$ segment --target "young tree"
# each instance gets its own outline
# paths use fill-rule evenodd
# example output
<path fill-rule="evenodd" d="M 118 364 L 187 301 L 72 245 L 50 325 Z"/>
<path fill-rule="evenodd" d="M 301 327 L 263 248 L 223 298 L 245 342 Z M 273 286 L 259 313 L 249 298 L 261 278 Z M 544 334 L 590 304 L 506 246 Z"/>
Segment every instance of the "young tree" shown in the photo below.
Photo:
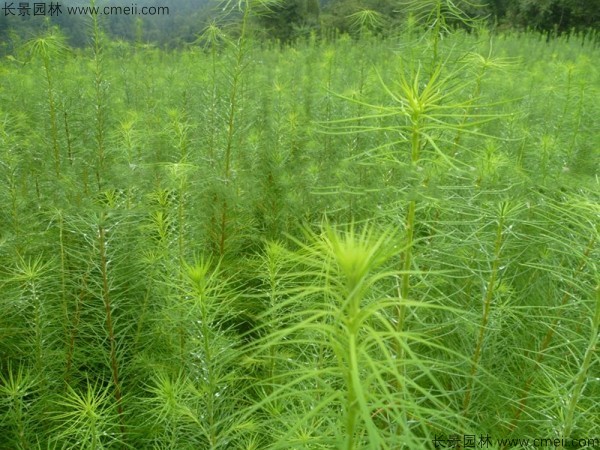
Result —
<path fill-rule="evenodd" d="M 379 18 L 381 23 L 387 24 L 388 28 L 394 26 L 402 12 L 401 8 L 398 1 L 390 0 L 335 0 L 327 4 L 323 11 L 328 14 L 323 24 L 343 32 L 347 32 L 351 33 L 356 30 L 356 19 L 361 16 L 363 12 L 367 11 L 375 14 Z"/>

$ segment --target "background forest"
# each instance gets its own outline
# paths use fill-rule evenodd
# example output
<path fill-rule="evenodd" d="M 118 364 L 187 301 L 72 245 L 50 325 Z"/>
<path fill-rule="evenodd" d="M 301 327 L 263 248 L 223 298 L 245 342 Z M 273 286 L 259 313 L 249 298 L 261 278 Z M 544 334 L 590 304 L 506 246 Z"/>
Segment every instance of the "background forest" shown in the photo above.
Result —
<path fill-rule="evenodd" d="M 372 23 L 372 32 L 385 35 L 393 34 L 411 14 L 410 1 L 402 0 L 286 0 L 276 5 L 269 5 L 270 13 L 254 21 L 253 26 L 262 32 L 263 37 L 288 42 L 307 37 L 312 33 L 322 37 L 332 37 L 339 33 L 357 34 L 356 17 L 364 10 L 371 11 L 377 15 L 377 21 Z M 145 5 L 168 6 L 169 14 L 153 16 L 131 15 L 113 15 L 103 17 L 102 25 L 109 38 L 156 45 L 163 48 L 179 47 L 195 42 L 202 30 L 211 22 L 224 20 L 221 2 L 210 0 L 179 0 L 175 2 L 151 0 L 139 0 L 135 2 L 96 0 L 96 5 L 130 6 L 134 4 L 140 7 Z M 598 28 L 600 24 L 600 0 L 479 0 L 475 2 L 464 0 L 456 0 L 451 3 L 473 18 L 485 18 L 489 26 L 505 29 L 523 30 L 528 29 L 554 34 Z M 63 13 L 55 16 L 33 16 L 33 12 L 19 16 L 18 3 L 13 1 L 14 9 L 10 13 L 5 4 L 0 16 L 0 54 L 37 34 L 50 25 L 59 25 L 71 46 L 82 47 L 90 43 L 85 15 L 69 15 L 64 12 L 65 5 L 90 5 L 86 0 L 66 0 L 58 3 L 63 5 Z M 223 25 L 238 21 L 241 17 L 229 15 Z M 423 0 L 422 5 L 430 4 L 431 0 Z"/>
<path fill-rule="evenodd" d="M 597 11 L 580 10 L 593 2 L 557 2 L 532 2 L 490 3 L 479 11 L 473 3 L 433 0 L 368 3 L 372 9 L 356 9 L 353 2 L 303 3 L 263 0 L 224 1 L 214 21 L 190 14 L 122 24 L 94 15 L 72 19 L 74 24 L 8 19 L 12 25 L 0 61 L 0 449 L 337 449 L 352 450 L 460 448 L 600 448 L 600 271 L 600 65 L 597 29 L 588 28 Z M 526 14 L 534 14 L 529 29 L 513 29 Z"/>

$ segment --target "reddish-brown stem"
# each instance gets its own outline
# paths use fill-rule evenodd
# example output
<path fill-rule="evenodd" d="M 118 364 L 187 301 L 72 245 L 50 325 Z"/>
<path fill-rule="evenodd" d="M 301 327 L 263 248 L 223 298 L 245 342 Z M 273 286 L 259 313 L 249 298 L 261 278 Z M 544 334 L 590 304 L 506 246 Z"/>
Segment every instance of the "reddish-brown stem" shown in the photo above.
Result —
<path fill-rule="evenodd" d="M 117 403 L 117 411 L 121 420 L 121 431 L 124 435 L 122 396 L 119 380 L 119 375 L 118 362 L 116 352 L 116 342 L 112 319 L 112 312 L 108 273 L 108 267 L 106 255 L 105 234 L 105 229 L 101 224 L 98 228 L 99 238 L 100 268 L 102 279 L 102 295 L 105 308 L 106 318 L 106 325 L 110 346 L 110 360 L 114 389 L 115 398 Z"/>
<path fill-rule="evenodd" d="M 509 432 L 513 432 L 516 428 L 519 420 L 526 407 L 528 397 L 533 381 L 533 375 L 530 375 L 526 380 L 523 387 L 523 394 L 519 402 L 514 416 L 509 428 Z M 556 328 L 560 319 L 558 316 L 552 322 L 546 333 L 538 351 L 534 363 L 537 366 L 542 362 L 546 354 L 546 350 L 549 348 L 554 336 Z M 580 263 L 576 270 L 575 275 L 576 276 L 582 272 L 596 241 L 594 236 L 590 241 L 584 252 Z M 566 305 L 570 296 L 571 291 L 566 291 L 563 296 L 560 305 L 561 308 Z"/>

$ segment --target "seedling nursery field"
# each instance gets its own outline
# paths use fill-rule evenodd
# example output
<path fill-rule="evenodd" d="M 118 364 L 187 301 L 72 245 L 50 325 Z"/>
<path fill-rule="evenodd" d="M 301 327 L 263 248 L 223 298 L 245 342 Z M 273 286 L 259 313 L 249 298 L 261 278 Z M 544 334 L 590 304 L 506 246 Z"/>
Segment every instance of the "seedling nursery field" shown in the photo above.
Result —
<path fill-rule="evenodd" d="M 540 34 L 442 28 L 410 24 L 383 40 L 365 30 L 359 37 L 309 38 L 284 46 L 255 39 L 245 25 L 250 6 L 234 33 L 212 25 L 192 47 L 169 51 L 106 39 L 96 19 L 90 20 L 90 47 L 71 50 L 55 29 L 33 39 L 0 61 L 0 449 L 332 449 L 535 448 L 545 446 L 600 449 L 600 358 L 597 350 L 600 322 L 600 63 L 597 36 L 571 33 L 548 39 Z"/>

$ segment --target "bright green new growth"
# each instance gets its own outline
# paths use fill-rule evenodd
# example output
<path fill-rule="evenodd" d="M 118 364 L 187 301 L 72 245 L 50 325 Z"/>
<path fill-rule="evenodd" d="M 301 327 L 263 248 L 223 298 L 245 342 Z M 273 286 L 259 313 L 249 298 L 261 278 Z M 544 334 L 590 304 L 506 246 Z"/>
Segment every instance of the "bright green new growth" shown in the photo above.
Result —
<path fill-rule="evenodd" d="M 97 17 L 90 21 L 90 48 L 63 52 L 62 41 L 54 31 L 25 45 L 29 60 L 18 54 L 0 61 L 0 433 L 0 449 L 394 449 L 435 448 L 435 440 L 464 435 L 491 436 L 491 448 L 504 448 L 497 438 L 592 438 L 600 434 L 598 369 L 600 146 L 596 118 L 600 116 L 598 48 L 584 36 L 565 36 L 547 43 L 534 34 L 496 35 L 469 21 L 451 1 L 411 2 L 410 23 L 396 36 L 377 38 L 378 16 L 367 10 L 354 14 L 357 39 L 342 36 L 330 42 L 313 37 L 288 47 L 254 41 L 251 18 L 268 10 L 273 1 L 235 1 L 221 3 L 243 25 L 234 29 L 211 24 L 189 48 L 171 51 L 107 41 Z"/>
<path fill-rule="evenodd" d="M 51 60 L 59 58 L 67 49 L 64 39 L 56 29 L 52 29 L 46 36 L 30 40 L 25 44 L 24 49 L 29 54 L 30 58 L 41 58 L 43 63 L 45 79 L 47 90 L 47 98 L 48 116 L 50 128 L 50 134 L 52 151 L 54 159 L 54 167 L 57 177 L 60 177 L 61 169 L 61 151 L 58 139 L 58 114 L 55 95 L 55 81 L 51 69 Z"/>
<path fill-rule="evenodd" d="M 383 15 L 373 10 L 367 9 L 363 9 L 354 13 L 349 16 L 350 22 L 351 27 L 360 34 L 367 32 L 373 32 L 380 28 L 384 25 L 384 19 Z"/>
<path fill-rule="evenodd" d="M 318 234 L 308 232 L 307 243 L 298 242 L 299 249 L 292 253 L 276 247 L 266 257 L 266 265 L 277 264 L 282 284 L 275 300 L 271 299 L 271 306 L 259 317 L 264 325 L 264 335 L 250 346 L 256 363 L 268 365 L 271 376 L 265 379 L 265 396 L 248 414 L 257 414 L 256 408 L 272 415 L 277 422 L 267 433 L 281 433 L 275 448 L 312 443 L 349 449 L 362 448 L 394 448 L 401 442 L 420 446 L 430 434 L 425 425 L 436 409 L 445 411 L 438 419 L 437 426 L 444 430 L 457 430 L 456 425 L 461 419 L 453 413 L 446 397 L 432 394 L 428 389 L 443 390 L 437 372 L 446 370 L 443 364 L 435 366 L 427 357 L 414 351 L 411 345 L 451 353 L 450 349 L 429 340 L 419 329 L 397 331 L 395 323 L 396 307 L 396 281 L 400 274 L 393 261 L 399 250 L 393 230 L 378 230 L 366 226 L 359 232 L 354 225 L 342 232 L 327 226 Z M 444 312 L 450 315 L 457 314 L 451 308 L 414 301 L 406 301 L 415 310 Z M 323 425 L 325 434 L 305 433 L 319 423 L 321 416 L 331 418 Z M 343 411 L 342 417 L 335 418 L 337 410 Z"/>

